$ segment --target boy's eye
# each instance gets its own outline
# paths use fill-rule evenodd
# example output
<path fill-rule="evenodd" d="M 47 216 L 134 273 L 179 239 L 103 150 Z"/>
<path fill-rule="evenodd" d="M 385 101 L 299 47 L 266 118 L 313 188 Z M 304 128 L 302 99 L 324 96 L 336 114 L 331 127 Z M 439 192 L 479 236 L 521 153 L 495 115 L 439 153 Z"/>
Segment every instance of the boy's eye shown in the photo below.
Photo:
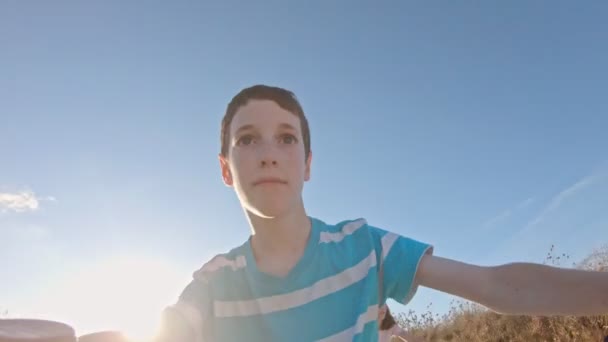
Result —
<path fill-rule="evenodd" d="M 245 146 L 248 145 L 252 144 L 254 141 L 254 140 L 253 136 L 249 135 L 247 135 L 240 137 L 237 141 L 237 145 Z"/>
<path fill-rule="evenodd" d="M 294 135 L 289 134 L 285 134 L 280 137 L 280 142 L 284 144 L 293 144 L 297 142 L 297 140 Z"/>

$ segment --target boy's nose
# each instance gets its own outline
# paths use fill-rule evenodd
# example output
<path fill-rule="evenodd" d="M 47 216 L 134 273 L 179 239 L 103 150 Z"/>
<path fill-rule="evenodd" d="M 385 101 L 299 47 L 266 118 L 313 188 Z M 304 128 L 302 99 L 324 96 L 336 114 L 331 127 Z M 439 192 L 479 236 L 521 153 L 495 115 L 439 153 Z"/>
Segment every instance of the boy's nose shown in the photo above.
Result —
<path fill-rule="evenodd" d="M 277 161 L 273 159 L 262 159 L 261 162 L 261 167 L 276 166 L 277 166 Z"/>
<path fill-rule="evenodd" d="M 265 167 L 276 167 L 278 163 L 277 156 L 277 152 L 275 149 L 275 147 L 270 144 L 264 144 L 260 147 L 259 154 L 260 166 L 264 168 Z"/>

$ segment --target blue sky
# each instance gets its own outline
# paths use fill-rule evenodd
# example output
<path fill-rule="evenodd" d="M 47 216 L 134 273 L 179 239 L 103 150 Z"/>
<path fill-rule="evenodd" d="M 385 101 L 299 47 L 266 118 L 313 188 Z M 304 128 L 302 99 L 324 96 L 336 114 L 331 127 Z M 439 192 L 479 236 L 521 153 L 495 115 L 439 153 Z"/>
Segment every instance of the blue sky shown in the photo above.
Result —
<path fill-rule="evenodd" d="M 141 332 L 162 306 L 173 301 L 194 270 L 213 255 L 241 243 L 250 233 L 235 195 L 221 183 L 217 159 L 220 120 L 228 101 L 239 89 L 259 82 L 286 87 L 298 94 L 312 128 L 313 172 L 304 194 L 309 214 L 331 222 L 364 216 L 372 224 L 433 244 L 437 255 L 485 265 L 514 261 L 541 262 L 552 244 L 575 262 L 608 241 L 608 84 L 608 4 L 604 2 L 446 2 L 363 4 L 343 1 L 300 4 L 233 2 L 206 4 L 194 1 L 130 3 L 119 1 L 88 2 L 66 1 L 40 2 L 4 1 L 0 13 L 0 128 L 2 151 L 0 164 L 0 307 L 14 314 L 60 319 L 74 324 L 80 332 L 116 327 Z M 397 311 L 412 309 L 421 312 L 433 301 L 432 311 L 444 312 L 451 297 L 423 288 L 408 307 L 394 306 Z M 146 315 L 136 327 L 124 321 L 141 313 Z"/>

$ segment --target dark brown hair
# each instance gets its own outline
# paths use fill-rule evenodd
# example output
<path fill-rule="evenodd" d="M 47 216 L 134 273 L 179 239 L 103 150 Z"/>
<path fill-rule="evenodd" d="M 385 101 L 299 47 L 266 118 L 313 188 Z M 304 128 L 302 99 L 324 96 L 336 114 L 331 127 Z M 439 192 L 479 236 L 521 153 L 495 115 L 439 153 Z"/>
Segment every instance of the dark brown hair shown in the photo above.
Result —
<path fill-rule="evenodd" d="M 282 108 L 299 117 L 305 151 L 305 158 L 307 159 L 310 153 L 310 131 L 307 119 L 299 102 L 293 92 L 282 88 L 264 85 L 255 85 L 244 89 L 234 96 L 228 105 L 221 124 L 221 153 L 224 157 L 228 156 L 230 136 L 230 125 L 235 115 L 239 108 L 245 105 L 251 100 L 270 100 L 274 102 Z"/>
<path fill-rule="evenodd" d="M 380 325 L 380 330 L 387 330 L 392 328 L 396 323 L 396 322 L 390 311 L 388 307 L 387 306 L 385 316 Z"/>

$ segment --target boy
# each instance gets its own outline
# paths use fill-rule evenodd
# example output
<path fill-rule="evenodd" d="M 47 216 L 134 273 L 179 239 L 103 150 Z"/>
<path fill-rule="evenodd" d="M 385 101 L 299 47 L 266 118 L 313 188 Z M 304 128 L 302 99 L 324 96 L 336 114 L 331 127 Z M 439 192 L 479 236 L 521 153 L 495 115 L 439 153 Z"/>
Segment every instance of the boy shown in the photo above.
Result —
<path fill-rule="evenodd" d="M 608 313 L 608 273 L 568 270 L 533 264 L 518 263 L 492 267 L 480 267 L 434 256 L 430 245 L 374 227 L 362 219 L 346 221 L 332 225 L 307 215 L 301 196 L 304 182 L 309 180 L 312 159 L 309 126 L 301 106 L 291 92 L 280 88 L 258 85 L 243 90 L 232 99 L 222 120 L 220 166 L 224 183 L 235 190 L 252 229 L 251 237 L 241 246 L 215 257 L 194 274 L 194 279 L 184 290 L 176 304 L 165 310 L 158 340 L 163 341 L 374 341 L 378 339 L 378 309 L 390 297 L 404 305 L 412 298 L 419 284 L 477 302 L 495 311 L 508 314 L 549 315 L 590 315 Z"/>

